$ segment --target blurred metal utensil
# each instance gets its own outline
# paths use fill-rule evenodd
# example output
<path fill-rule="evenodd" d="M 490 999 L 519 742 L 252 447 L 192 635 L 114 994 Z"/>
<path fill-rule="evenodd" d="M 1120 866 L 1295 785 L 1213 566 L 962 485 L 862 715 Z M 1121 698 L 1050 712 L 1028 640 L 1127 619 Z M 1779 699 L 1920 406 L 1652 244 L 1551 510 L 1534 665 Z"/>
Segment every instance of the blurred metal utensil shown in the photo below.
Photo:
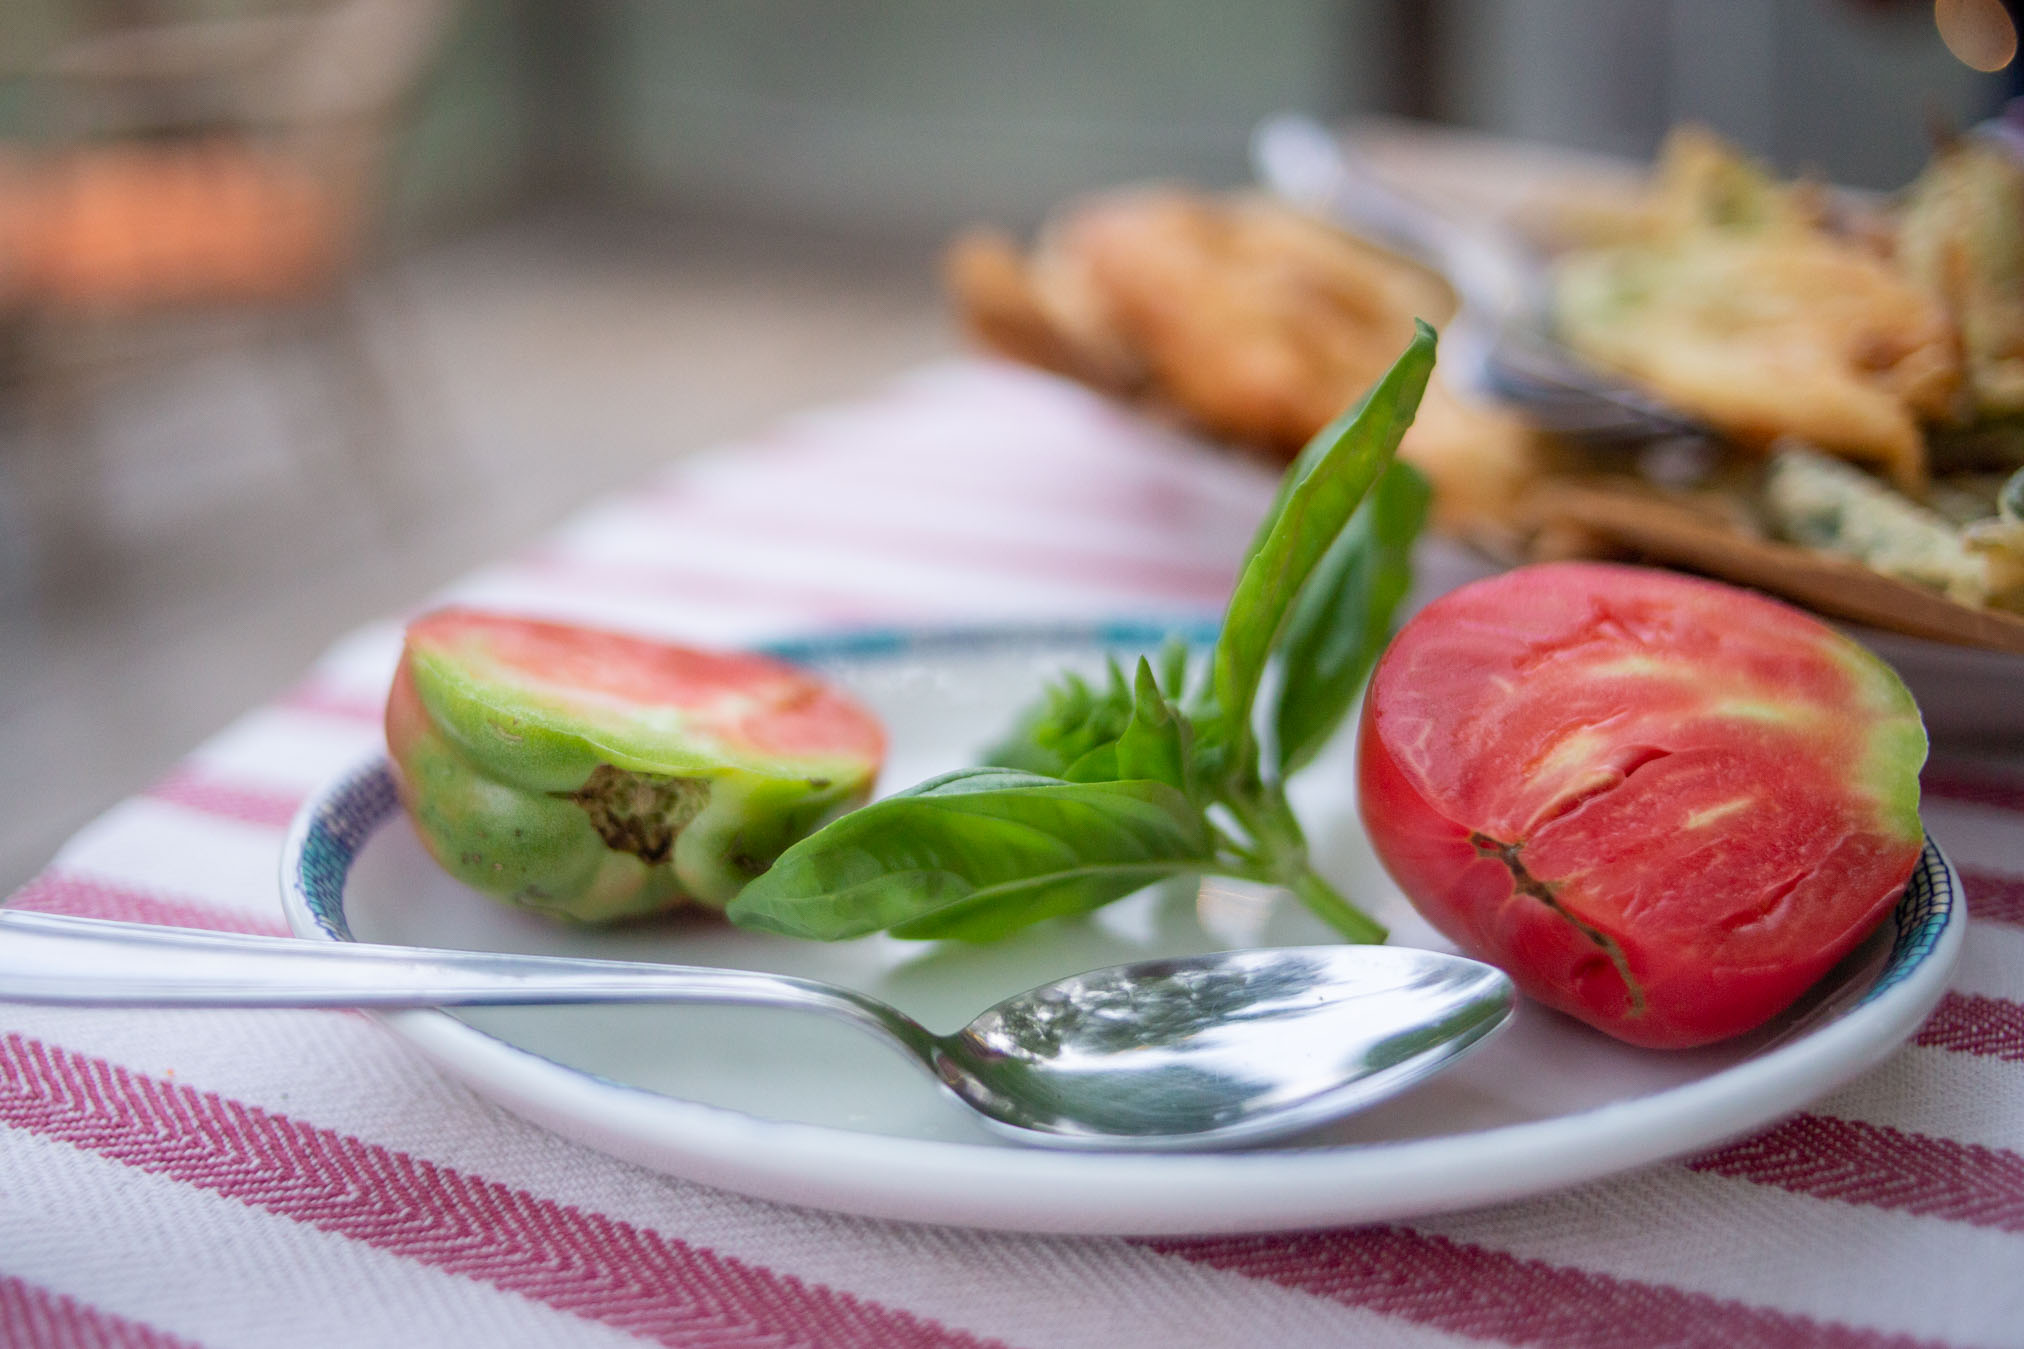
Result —
<path fill-rule="evenodd" d="M 1006 1137 L 1041 1146 L 1144 1151 L 1244 1146 L 1316 1126 L 1389 1097 L 1445 1067 L 1509 1020 L 1516 998 L 1503 972 L 1461 956 L 1395 947 L 1335 946 L 1242 950 L 1109 967 L 1052 982 L 999 1002 L 953 1034 L 937 1035 L 889 1005 L 855 990 L 762 971 L 341 943 L 191 930 L 8 909 L 0 912 L 0 1000 L 64 1005 L 191 1007 L 390 1007 L 594 1003 L 686 1003 L 782 1007 L 839 1017 L 903 1050 Z"/>
<path fill-rule="evenodd" d="M 1478 228 L 1439 213 L 1392 188 L 1337 137 L 1306 116 L 1282 113 L 1259 124 L 1251 137 L 1250 156 L 1257 179 L 1285 200 L 1330 218 L 1355 233 L 1435 269 L 1454 287 L 1460 307 L 1443 332 L 1442 364 L 1456 384 L 1515 405 L 1545 431 L 1603 444 L 1641 445 L 1655 441 L 1710 440 L 1714 435 L 1705 425 L 1638 388 L 1583 363 L 1547 332 L 1544 318 L 1548 305 L 1545 267 L 1505 232 Z"/>

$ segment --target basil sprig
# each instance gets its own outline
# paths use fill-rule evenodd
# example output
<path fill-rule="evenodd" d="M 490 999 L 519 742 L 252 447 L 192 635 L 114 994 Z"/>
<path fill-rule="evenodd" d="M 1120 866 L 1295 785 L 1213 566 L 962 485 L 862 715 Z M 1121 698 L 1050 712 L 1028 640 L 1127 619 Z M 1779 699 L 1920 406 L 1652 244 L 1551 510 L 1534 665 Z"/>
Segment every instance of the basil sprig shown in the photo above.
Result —
<path fill-rule="evenodd" d="M 1389 634 L 1392 617 L 1410 582 L 1410 548 L 1425 519 L 1430 491 L 1421 477 L 1393 456 L 1417 409 L 1434 362 L 1435 332 L 1417 322 L 1415 336 L 1395 365 L 1355 406 L 1316 436 L 1292 465 L 1247 554 L 1211 656 L 1196 662 L 1177 644 L 1127 673 L 1113 662 L 1097 687 L 1071 673 L 1054 682 L 989 757 L 993 766 L 948 773 L 852 812 L 791 847 L 729 904 L 730 919 L 744 927 L 815 939 L 841 939 L 881 930 L 909 938 L 995 939 L 1043 918 L 1084 913 L 1171 875 L 1217 873 L 1282 885 L 1351 941 L 1382 942 L 1386 931 L 1315 874 L 1284 784 L 1332 736 Z"/>

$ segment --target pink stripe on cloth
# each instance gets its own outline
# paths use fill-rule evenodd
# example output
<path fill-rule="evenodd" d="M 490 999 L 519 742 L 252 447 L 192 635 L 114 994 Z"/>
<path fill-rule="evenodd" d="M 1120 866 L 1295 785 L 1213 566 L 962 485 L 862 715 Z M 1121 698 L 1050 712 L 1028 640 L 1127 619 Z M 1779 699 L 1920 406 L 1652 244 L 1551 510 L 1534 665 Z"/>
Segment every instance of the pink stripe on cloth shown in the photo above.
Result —
<path fill-rule="evenodd" d="M 248 1205 L 662 1344 L 808 1346 L 812 1349 L 923 1349 L 991 1343 L 924 1319 L 619 1221 L 206 1092 L 200 1092 L 14 1033 L 0 1039 L 0 1122 Z"/>
<path fill-rule="evenodd" d="M 384 695 L 373 698 L 360 697 L 312 678 L 285 692 L 275 705 L 291 710 L 353 721 L 378 722 L 383 718 L 385 709 Z"/>
<path fill-rule="evenodd" d="M 1927 1047 L 2024 1064 L 2024 1004 L 1996 997 L 1948 992 L 1917 1034 L 1913 1043 Z"/>
<path fill-rule="evenodd" d="M 1375 1227 L 1294 1235 L 1165 1240 L 1143 1243 L 1165 1254 L 1460 1335 L 1520 1345 L 1575 1349 L 1628 1349 L 1632 1346 L 1662 1345 L 1688 1349 L 1894 1349 L 1919 1342 L 1758 1307 L 1664 1285 L 1629 1280 L 1517 1256 L 1403 1228 Z"/>
<path fill-rule="evenodd" d="M 307 794 L 237 784 L 213 777 L 196 768 L 186 766 L 153 785 L 145 792 L 148 796 L 203 813 L 254 825 L 286 829 Z"/>
<path fill-rule="evenodd" d="M 8 899 L 7 907 L 53 913 L 264 935 L 288 935 L 288 929 L 278 917 L 259 916 L 184 897 L 116 885 L 52 868 L 37 876 Z"/>
<path fill-rule="evenodd" d="M 961 530 L 938 528 L 927 522 L 904 528 L 884 522 L 871 531 L 832 523 L 784 522 L 755 512 L 746 520 L 710 518 L 706 527 L 748 540 L 776 536 L 783 547 L 810 547 L 856 556 L 875 556 L 929 566 L 954 565 L 1026 578 L 1085 580 L 1093 578 L 1146 591 L 1149 596 L 1177 597 L 1188 602 L 1221 602 L 1237 578 L 1237 559 L 1209 562 L 1167 560 L 1103 546 L 979 539 Z"/>
<path fill-rule="evenodd" d="M 1241 534 L 1261 514 L 1270 494 L 1269 485 L 1257 494 L 1257 502 L 1237 504 L 1226 484 L 1191 483 L 1161 472 L 1104 473 L 1081 469 L 1071 478 L 1037 475 L 1030 467 L 936 461 L 884 464 L 831 460 L 797 476 L 797 485 L 819 500 L 850 501 L 869 496 L 888 503 L 897 489 L 930 512 L 939 501 L 990 504 L 1008 518 L 1037 514 L 1055 522 L 1074 520 L 1091 529 L 1128 527 L 1159 530 L 1182 538 L 1208 527 Z M 721 502 L 739 502 L 761 482 L 756 477 L 700 483 L 670 480 L 627 500 L 630 506 L 667 519 L 688 518 Z"/>
<path fill-rule="evenodd" d="M 501 565 L 501 570 L 557 579 L 595 591 L 610 591 L 678 596 L 705 593 L 714 601 L 794 608 L 826 622 L 871 622 L 891 617 L 889 605 L 884 610 L 858 590 L 784 581 L 756 581 L 731 571 L 657 564 L 624 564 L 588 560 L 555 548 L 536 548 L 516 555 Z"/>
<path fill-rule="evenodd" d="M 1966 895 L 1970 920 L 2024 925 L 2024 878 L 1971 868 L 1958 868 Z"/>
<path fill-rule="evenodd" d="M 10 1276 L 0 1275 L 0 1344 L 9 1349 L 197 1349 L 193 1342 L 82 1304 L 69 1297 Z"/>
<path fill-rule="evenodd" d="M 2018 776 L 1957 761 L 1928 761 L 1921 774 L 1921 786 L 1925 793 L 1948 801 L 1991 807 L 2024 813 L 2024 776 Z"/>
<path fill-rule="evenodd" d="M 628 504 L 666 525 L 751 537 L 776 536 L 783 547 L 840 548 L 855 554 L 891 554 L 1028 572 L 1143 576 L 1159 586 L 1232 585 L 1248 529 L 1222 528 L 1229 551 L 1204 549 L 1201 536 L 1209 514 L 1228 519 L 1228 505 L 1159 475 L 1138 475 L 1126 482 L 1091 482 L 1088 472 L 1071 482 L 1036 479 L 1030 473 L 980 481 L 973 471 L 939 484 L 919 466 L 908 466 L 887 482 L 869 482 L 855 465 L 840 465 L 807 496 L 782 500 L 777 491 L 756 479 L 711 484 L 673 483 Z M 905 487 L 908 506 L 902 513 L 891 510 L 894 486 Z M 995 527 L 981 534 L 970 525 L 982 513 Z M 1132 530 L 1134 513 L 1146 522 Z"/>
<path fill-rule="evenodd" d="M 2016 1233 L 2024 1233 L 2024 1154 L 1830 1116 L 1803 1113 L 1761 1133 L 1687 1162 L 1689 1169 L 1748 1181 L 1816 1198 L 1897 1211 Z"/>

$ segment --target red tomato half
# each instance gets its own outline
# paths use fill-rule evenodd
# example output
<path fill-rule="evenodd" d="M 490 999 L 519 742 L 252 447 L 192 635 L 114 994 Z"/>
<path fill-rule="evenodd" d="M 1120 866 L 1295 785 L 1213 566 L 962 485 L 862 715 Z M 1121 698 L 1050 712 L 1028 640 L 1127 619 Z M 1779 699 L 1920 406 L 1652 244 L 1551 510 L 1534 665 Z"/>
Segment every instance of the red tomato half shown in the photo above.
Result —
<path fill-rule="evenodd" d="M 1746 591 L 1666 572 L 1572 562 L 1522 568 L 1449 593 L 1407 623 L 1375 670 L 1366 700 L 1359 747 L 1360 811 L 1380 858 L 1422 914 L 1466 951 L 1504 967 L 1528 995 L 1635 1045 L 1681 1048 L 1753 1029 L 1786 1006 L 1852 948 L 1894 904 L 1922 848 L 1917 777 L 1927 744 L 1916 706 L 1894 673 L 1861 647 L 1809 615 Z"/>

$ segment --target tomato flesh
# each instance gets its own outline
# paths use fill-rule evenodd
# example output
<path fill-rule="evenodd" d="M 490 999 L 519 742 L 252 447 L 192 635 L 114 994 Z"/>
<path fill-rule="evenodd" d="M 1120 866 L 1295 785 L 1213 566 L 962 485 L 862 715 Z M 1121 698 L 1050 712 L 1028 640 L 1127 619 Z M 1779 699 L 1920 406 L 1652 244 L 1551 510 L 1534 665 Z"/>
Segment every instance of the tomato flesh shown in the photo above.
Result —
<path fill-rule="evenodd" d="M 528 699 L 545 701 L 560 714 L 607 725 L 640 724 L 658 709 L 665 718 L 678 715 L 686 734 L 760 756 L 878 760 L 884 752 L 883 732 L 876 720 L 854 702 L 802 671 L 757 654 L 706 651 L 608 631 L 462 609 L 444 609 L 418 619 L 408 628 L 408 644 L 463 664 L 476 676 L 519 689 Z"/>
<path fill-rule="evenodd" d="M 1404 627 L 1372 676 L 1359 744 L 1359 807 L 1379 856 L 1422 914 L 1466 950 L 1504 966 L 1529 995 L 1627 1041 L 1654 1047 L 1686 1047 L 1740 1034 L 1778 1013 L 1855 945 L 1894 903 L 1922 849 L 1916 783 L 1926 743 L 1915 705 L 1890 670 L 1852 641 L 1794 608 L 1733 588 L 1661 571 L 1575 562 L 1518 569 L 1448 594 Z"/>

